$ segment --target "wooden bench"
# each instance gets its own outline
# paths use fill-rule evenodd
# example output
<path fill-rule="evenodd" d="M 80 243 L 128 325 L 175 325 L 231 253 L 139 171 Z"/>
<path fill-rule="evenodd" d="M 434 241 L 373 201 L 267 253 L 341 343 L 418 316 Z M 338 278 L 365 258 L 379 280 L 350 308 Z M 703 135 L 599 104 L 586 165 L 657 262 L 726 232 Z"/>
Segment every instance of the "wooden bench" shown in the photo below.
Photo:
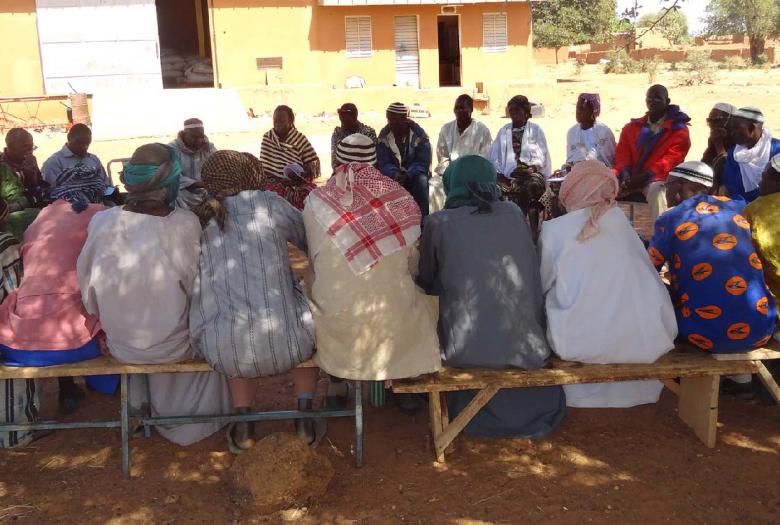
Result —
<path fill-rule="evenodd" d="M 131 430 L 143 425 L 145 429 L 157 425 L 187 424 L 213 422 L 226 424 L 235 422 L 282 420 L 308 418 L 355 417 L 356 441 L 355 453 L 357 466 L 361 466 L 363 457 L 363 418 L 361 383 L 355 381 L 355 404 L 353 409 L 300 411 L 296 410 L 244 413 L 246 414 L 156 417 L 150 415 L 130 416 L 129 408 L 128 376 L 136 374 L 173 373 L 196 372 L 208 372 L 213 370 L 205 361 L 193 361 L 167 364 L 143 365 L 123 364 L 112 357 L 102 356 L 94 359 L 73 364 L 44 367 L 14 367 L 0 366 L 0 379 L 36 379 L 116 374 L 120 376 L 120 411 L 118 419 L 95 421 L 81 421 L 64 423 L 53 421 L 20 424 L 0 423 L 0 431 L 54 430 L 92 428 L 121 428 L 121 452 L 123 473 L 129 478 L 131 451 L 130 444 Z M 310 360 L 298 367 L 311 367 L 315 366 Z"/>
<path fill-rule="evenodd" d="M 393 391 L 397 393 L 423 393 L 429 396 L 430 421 L 436 460 L 443 463 L 445 451 L 476 414 L 502 388 L 532 387 L 654 379 L 659 379 L 678 396 L 679 417 L 692 428 L 697 437 L 708 447 L 714 447 L 716 440 L 718 401 L 721 376 L 750 373 L 758 373 L 766 383 L 774 385 L 773 395 L 779 395 L 780 391 L 769 373 L 759 359 L 780 358 L 777 348 L 771 347 L 744 354 L 714 355 L 687 348 L 681 348 L 660 358 L 657 362 L 650 364 L 586 364 L 555 359 L 545 368 L 535 370 L 513 369 L 462 369 L 444 368 L 440 372 L 417 378 L 393 382 Z M 456 418 L 450 420 L 444 395 L 448 391 L 477 390 L 477 394 Z"/>

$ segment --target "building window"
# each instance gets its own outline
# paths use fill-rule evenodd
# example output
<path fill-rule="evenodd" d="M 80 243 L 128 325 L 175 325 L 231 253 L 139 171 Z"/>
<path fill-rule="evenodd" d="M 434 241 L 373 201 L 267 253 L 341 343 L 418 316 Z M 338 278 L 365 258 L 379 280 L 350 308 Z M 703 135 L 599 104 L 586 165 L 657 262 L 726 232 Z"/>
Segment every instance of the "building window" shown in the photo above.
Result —
<path fill-rule="evenodd" d="M 372 55 L 371 16 L 345 16 L 346 47 L 346 53 L 348 58 L 369 57 Z"/>
<path fill-rule="evenodd" d="M 506 13 L 483 13 L 483 48 L 485 52 L 503 52 L 507 51 L 507 17 Z"/>

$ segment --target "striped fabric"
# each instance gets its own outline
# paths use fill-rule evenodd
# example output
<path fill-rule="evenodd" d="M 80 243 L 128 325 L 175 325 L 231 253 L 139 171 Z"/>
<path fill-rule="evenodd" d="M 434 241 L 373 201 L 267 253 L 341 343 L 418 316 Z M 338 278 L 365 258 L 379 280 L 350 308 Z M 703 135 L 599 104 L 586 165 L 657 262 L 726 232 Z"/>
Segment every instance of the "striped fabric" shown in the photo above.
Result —
<path fill-rule="evenodd" d="M 263 136 L 261 145 L 260 158 L 266 176 L 283 178 L 284 167 L 289 164 L 298 164 L 306 167 L 307 163 L 320 162 L 317 154 L 306 137 L 294 127 L 282 142 L 272 129 Z"/>
<path fill-rule="evenodd" d="M 388 106 L 386 112 L 389 113 L 407 116 L 409 115 L 409 108 L 402 103 L 398 102 L 394 102 Z"/>
<path fill-rule="evenodd" d="M 286 372 L 313 356 L 315 339 L 312 317 L 307 301 L 293 277 L 288 256 L 288 241 L 304 251 L 308 248 L 301 214 L 275 193 L 268 191 L 245 191 L 222 200 L 228 212 L 224 230 L 220 230 L 214 220 L 202 232 L 199 273 L 194 286 L 190 312 L 190 331 L 193 347 L 200 352 L 214 369 L 230 377 L 263 377 Z"/>
<path fill-rule="evenodd" d="M 357 134 L 353 134 L 344 138 L 336 147 L 336 157 L 340 165 L 341 164 L 355 163 L 372 165 L 376 164 L 376 146 L 373 140 L 365 135 Z"/>
<path fill-rule="evenodd" d="M 39 395 L 36 380 L 28 379 L 0 380 L 0 421 L 7 423 L 31 423 L 38 420 Z M 8 233 L 0 232 L 0 287 L 0 303 L 18 286 L 21 275 L 21 261 L 18 241 Z M 32 441 L 33 431 L 23 432 L 0 432 L 0 448 L 7 448 L 25 445 Z"/>

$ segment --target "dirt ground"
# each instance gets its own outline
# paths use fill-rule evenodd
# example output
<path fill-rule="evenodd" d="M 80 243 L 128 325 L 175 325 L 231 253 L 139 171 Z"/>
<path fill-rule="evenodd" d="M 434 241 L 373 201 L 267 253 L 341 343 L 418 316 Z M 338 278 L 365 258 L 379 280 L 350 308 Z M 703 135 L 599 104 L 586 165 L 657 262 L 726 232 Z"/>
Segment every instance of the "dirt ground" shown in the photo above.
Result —
<path fill-rule="evenodd" d="M 332 462 L 337 474 L 326 494 L 308 506 L 268 516 L 256 516 L 237 508 L 225 479 L 231 460 L 223 431 L 187 449 L 173 445 L 158 436 L 133 439 L 133 480 L 121 478 L 118 430 L 59 431 L 24 448 L 0 451 L 0 523 L 243 523 L 364 524 L 407 523 L 464 525 L 538 522 L 569 523 L 780 523 L 780 407 L 766 407 L 727 396 L 721 398 L 719 438 L 715 449 L 706 449 L 676 416 L 676 398 L 666 390 L 658 404 L 628 409 L 570 409 L 561 428 L 547 439 L 536 441 L 513 439 L 493 440 L 458 438 L 445 467 L 432 462 L 426 410 L 411 418 L 391 406 L 366 409 L 365 467 L 354 468 L 354 432 L 351 420 L 330 420 L 328 435 L 318 450 Z M 556 166 L 564 161 L 565 131 L 572 125 L 576 94 L 584 90 L 602 93 L 602 119 L 617 131 L 629 118 L 642 115 L 647 75 L 602 76 L 596 68 L 586 68 L 579 77 L 567 65 L 558 69 L 539 68 L 539 74 L 558 78 L 558 102 L 547 105 L 547 116 L 537 121 L 546 131 Z M 715 101 L 762 107 L 770 128 L 780 120 L 779 70 L 720 73 L 716 85 L 676 88 L 673 73 L 662 73 L 656 80 L 670 86 L 672 99 L 694 118 L 692 158 L 698 158 L 706 143 L 705 116 Z M 290 377 L 264 379 L 257 402 L 257 409 L 291 408 Z M 333 115 L 315 118 L 299 116 L 299 128 L 310 137 L 328 166 L 329 133 L 338 121 Z M 267 118 L 255 120 L 255 132 L 211 136 L 218 147 L 257 152 L 261 133 L 270 127 Z M 89 392 L 76 418 L 114 416 L 118 410 L 118 399 Z M 91 149 L 104 160 L 130 155 L 133 148 L 151 139 L 96 142 Z M 63 134 L 36 134 L 40 162 L 62 145 Z M 44 417 L 56 416 L 56 381 L 44 381 Z M 258 423 L 258 435 L 292 430 L 292 422 Z M 438 114 L 420 121 L 433 137 L 451 114 Z M 506 122 L 496 112 L 483 118 L 494 132 Z M 362 120 L 379 128 L 382 115 L 366 114 Z"/>
<path fill-rule="evenodd" d="M 180 448 L 157 436 L 133 439 L 133 480 L 121 476 L 118 430 L 60 431 L 21 449 L 0 451 L 0 523 L 223 523 L 384 524 L 398 523 L 459 525 L 537 523 L 777 523 L 780 515 L 777 474 L 780 469 L 780 410 L 722 396 L 718 446 L 707 449 L 676 416 L 676 399 L 666 390 L 658 404 L 627 409 L 570 409 L 560 430 L 544 440 L 458 438 L 445 466 L 434 464 L 428 443 L 427 410 L 411 418 L 391 406 L 366 409 L 365 467 L 355 468 L 352 420 L 329 420 L 328 435 L 318 450 L 332 462 L 337 474 L 325 495 L 307 506 L 263 517 L 236 508 L 228 487 L 227 470 L 233 460 L 227 451 L 224 431 L 188 448 Z M 290 408 L 291 385 L 287 376 L 263 381 L 258 409 Z M 118 411 L 118 400 L 90 392 L 79 416 L 110 417 Z M 258 423 L 258 435 L 292 430 L 292 422 Z M 56 382 L 45 382 L 46 413 L 56 406 Z"/>

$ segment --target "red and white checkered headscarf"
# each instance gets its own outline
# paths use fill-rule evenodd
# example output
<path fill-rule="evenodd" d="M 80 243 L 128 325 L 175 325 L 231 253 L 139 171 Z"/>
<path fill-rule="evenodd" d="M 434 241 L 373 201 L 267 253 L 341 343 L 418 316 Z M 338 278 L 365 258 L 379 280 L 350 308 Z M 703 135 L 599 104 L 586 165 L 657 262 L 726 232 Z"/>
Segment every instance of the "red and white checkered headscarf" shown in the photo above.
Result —
<path fill-rule="evenodd" d="M 313 190 L 308 197 L 306 204 L 335 245 L 344 256 L 353 274 L 359 275 L 367 271 L 384 257 L 414 243 L 420 237 L 421 211 L 411 195 L 400 185 L 368 164 L 346 164 L 339 167 L 325 186 Z"/>

